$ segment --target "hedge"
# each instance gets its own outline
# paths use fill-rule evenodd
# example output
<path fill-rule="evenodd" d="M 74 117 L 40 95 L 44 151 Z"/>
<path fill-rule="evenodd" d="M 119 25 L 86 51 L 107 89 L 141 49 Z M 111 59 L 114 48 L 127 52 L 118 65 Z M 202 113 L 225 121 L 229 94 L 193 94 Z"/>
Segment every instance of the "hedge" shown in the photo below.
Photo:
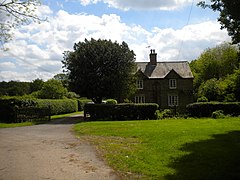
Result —
<path fill-rule="evenodd" d="M 90 119 L 93 120 L 136 120 L 155 119 L 156 117 L 156 110 L 158 109 L 158 105 L 156 104 L 152 104 L 148 103 L 150 104 L 86 104 L 84 108 L 84 113 L 90 115 Z"/>
<path fill-rule="evenodd" d="M 213 112 L 218 111 L 216 110 L 221 110 L 226 114 L 233 116 L 239 116 L 240 114 L 240 102 L 198 102 L 200 103 L 195 103 L 187 105 L 187 111 L 190 116 L 195 117 L 211 117 Z"/>
<path fill-rule="evenodd" d="M 76 100 L 64 99 L 59 100 L 33 99 L 26 99 L 22 97 L 12 97 L 10 98 L 0 99 L 0 122 L 11 123 L 15 122 L 24 121 L 19 119 L 19 117 L 33 117 L 37 114 L 42 114 L 38 112 L 42 111 L 46 116 L 46 112 L 50 107 L 50 115 L 54 115 L 67 113 L 76 112 L 78 109 L 78 105 Z M 36 112 L 36 114 L 32 114 L 30 116 L 29 112 Z M 30 118 L 29 121 L 30 121 L 34 120 Z M 18 111 L 21 109 L 21 112 Z M 25 114 L 23 113 L 25 110 Z M 19 116 L 19 112 L 21 115 Z M 29 118 L 25 118 L 26 120 Z"/>
<path fill-rule="evenodd" d="M 92 102 L 92 100 L 88 99 L 77 99 L 78 105 L 78 111 L 83 111 L 84 109 L 85 104 L 90 103 L 88 102 Z"/>
<path fill-rule="evenodd" d="M 69 113 L 78 111 L 78 105 L 77 100 L 67 99 L 57 99 L 59 100 L 53 99 L 39 99 L 35 101 L 36 103 L 36 107 L 42 108 L 46 108 L 50 107 L 51 115 L 55 115 Z"/>

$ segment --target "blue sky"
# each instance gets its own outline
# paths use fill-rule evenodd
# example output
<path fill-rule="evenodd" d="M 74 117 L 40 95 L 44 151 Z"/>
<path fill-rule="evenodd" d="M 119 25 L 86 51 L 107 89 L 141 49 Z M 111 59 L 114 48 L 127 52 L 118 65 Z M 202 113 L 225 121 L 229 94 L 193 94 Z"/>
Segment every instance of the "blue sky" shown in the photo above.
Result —
<path fill-rule="evenodd" d="M 55 75 L 62 72 L 63 51 L 72 50 L 73 44 L 77 42 L 92 38 L 109 39 L 120 42 L 125 41 L 136 54 L 136 61 L 148 61 L 149 50 L 146 46 L 151 46 L 158 54 L 158 61 L 181 60 L 185 60 L 190 61 L 196 59 L 205 49 L 213 47 L 225 41 L 231 41 L 225 30 L 220 30 L 220 25 L 217 21 L 218 13 L 207 9 L 202 9 L 195 4 L 200 0 L 118 0 L 59 0 L 57 1 L 43 0 L 41 5 L 36 12 L 40 16 L 49 20 L 40 24 L 36 23 L 25 25 L 13 30 L 14 36 L 13 40 L 3 45 L 10 50 L 6 51 L 1 50 L 0 57 L 0 81 L 8 81 L 12 80 L 27 81 L 31 81 L 37 78 L 45 80 L 52 78 Z"/>

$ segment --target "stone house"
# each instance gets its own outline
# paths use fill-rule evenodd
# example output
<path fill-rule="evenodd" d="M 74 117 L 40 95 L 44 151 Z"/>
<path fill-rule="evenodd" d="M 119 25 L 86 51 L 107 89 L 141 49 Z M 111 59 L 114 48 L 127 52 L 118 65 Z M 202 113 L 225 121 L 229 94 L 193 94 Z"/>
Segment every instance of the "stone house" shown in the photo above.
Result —
<path fill-rule="evenodd" d="M 151 50 L 150 57 L 150 62 L 137 62 L 137 83 L 136 81 L 137 88 L 137 93 L 133 96 L 132 101 L 136 103 L 158 103 L 161 109 L 175 107 L 179 109 L 185 109 L 186 105 L 193 102 L 193 75 L 190 68 L 188 61 L 175 61 L 161 62 L 157 62 L 157 53 L 155 53 L 155 50 Z"/>

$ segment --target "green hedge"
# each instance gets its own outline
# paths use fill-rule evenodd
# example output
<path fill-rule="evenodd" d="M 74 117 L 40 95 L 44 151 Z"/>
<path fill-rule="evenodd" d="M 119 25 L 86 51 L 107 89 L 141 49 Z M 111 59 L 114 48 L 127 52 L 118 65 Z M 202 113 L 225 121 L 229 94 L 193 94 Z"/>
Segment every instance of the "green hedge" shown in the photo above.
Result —
<path fill-rule="evenodd" d="M 191 117 L 211 117 L 213 112 L 219 110 L 221 110 L 225 113 L 223 114 L 228 114 L 232 116 L 239 116 L 240 114 L 240 102 L 198 102 L 200 103 L 195 103 L 187 105 L 187 111 Z"/>
<path fill-rule="evenodd" d="M 56 115 L 61 114 L 70 113 L 78 111 L 78 105 L 77 100 L 67 99 L 61 99 L 57 100 L 53 99 L 39 99 L 35 101 L 36 103 L 36 107 L 43 108 L 48 108 L 50 106 L 51 115 Z"/>
<path fill-rule="evenodd" d="M 18 115 L 19 114 L 18 110 L 20 109 L 24 109 L 26 110 L 21 110 L 21 117 L 26 116 L 27 116 L 29 111 L 33 112 L 36 111 L 31 109 L 34 109 L 42 109 L 44 113 L 46 111 L 45 110 L 50 108 L 51 115 L 55 115 L 60 114 L 75 112 L 78 110 L 78 105 L 77 100 L 64 99 L 58 100 L 35 99 L 26 99 L 22 97 L 10 97 L 12 98 L 8 98 L 0 99 L 0 122 L 11 123 L 22 121 L 23 120 L 19 120 Z M 34 117 L 34 114 L 30 116 Z M 26 112 L 25 114 L 22 112 Z M 33 119 L 29 119 L 30 121 Z"/>
<path fill-rule="evenodd" d="M 83 111 L 84 109 L 85 104 L 90 103 L 88 102 L 92 102 L 92 100 L 88 99 L 77 99 L 78 105 L 78 111 Z"/>
<path fill-rule="evenodd" d="M 158 109 L 158 105 L 156 104 L 152 104 L 148 103 L 150 104 L 86 104 L 84 108 L 84 110 L 85 114 L 89 114 L 91 120 L 136 120 L 155 119 L 156 117 L 156 110 Z"/>

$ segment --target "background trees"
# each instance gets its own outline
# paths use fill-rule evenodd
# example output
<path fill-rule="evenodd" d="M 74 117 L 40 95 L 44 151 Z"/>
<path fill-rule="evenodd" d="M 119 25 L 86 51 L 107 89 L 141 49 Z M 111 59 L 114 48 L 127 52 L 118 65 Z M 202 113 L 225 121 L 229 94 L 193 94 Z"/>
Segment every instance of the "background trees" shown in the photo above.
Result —
<path fill-rule="evenodd" d="M 70 51 L 64 52 L 64 60 L 62 61 L 68 73 L 70 81 L 70 85 L 73 91 L 77 93 L 81 96 L 85 96 L 92 99 L 95 103 L 101 103 L 103 98 L 115 98 L 121 101 L 125 98 L 129 96 L 134 89 L 135 85 L 134 73 L 136 69 L 135 60 L 135 55 L 133 51 L 131 51 L 126 43 L 119 44 L 110 40 L 96 40 L 92 39 L 90 40 L 85 39 L 85 41 L 74 44 L 74 51 Z"/>
<path fill-rule="evenodd" d="M 226 28 L 228 32 L 228 33 L 232 38 L 233 43 L 236 44 L 240 43 L 240 16 L 239 12 L 240 6 L 240 1 L 238 0 L 211 0 L 211 4 L 207 4 L 206 1 L 201 1 L 198 5 L 204 8 L 209 8 L 213 10 L 214 11 L 219 11 L 220 13 L 218 20 L 220 22 L 221 26 L 221 28 Z"/>
<path fill-rule="evenodd" d="M 198 59 L 195 60 L 190 63 L 191 68 L 194 75 L 194 88 L 196 99 L 203 96 L 208 98 L 208 100 L 223 101 L 232 101 L 239 100 L 237 89 L 239 89 L 238 81 L 239 75 L 239 68 L 240 62 L 239 55 L 239 51 L 237 47 L 229 44 L 225 43 L 214 48 L 208 49 L 203 52 Z"/>

